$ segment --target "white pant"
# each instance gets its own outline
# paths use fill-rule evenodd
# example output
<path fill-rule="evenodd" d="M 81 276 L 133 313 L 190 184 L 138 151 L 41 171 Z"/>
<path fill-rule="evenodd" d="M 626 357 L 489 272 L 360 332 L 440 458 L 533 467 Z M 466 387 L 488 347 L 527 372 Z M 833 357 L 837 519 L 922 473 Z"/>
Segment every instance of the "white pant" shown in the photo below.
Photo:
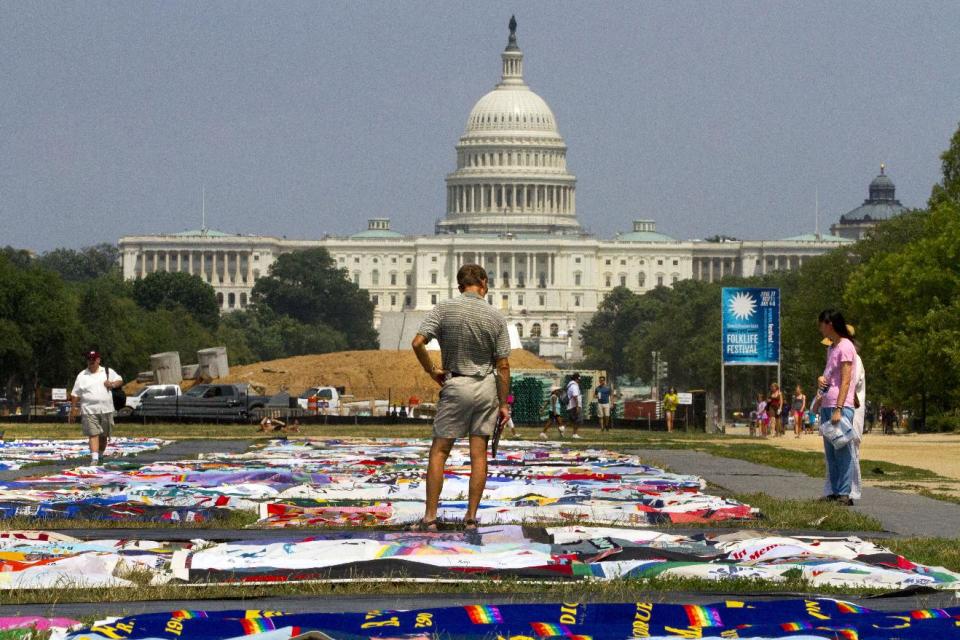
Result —
<path fill-rule="evenodd" d="M 862 482 L 859 452 L 860 440 L 854 438 L 848 445 L 851 449 L 852 460 L 851 463 L 853 466 L 851 478 L 851 488 L 849 496 L 852 500 L 857 500 L 861 499 L 861 492 Z M 825 480 L 823 495 L 829 495 L 832 493 L 830 479 L 828 475 Z"/>

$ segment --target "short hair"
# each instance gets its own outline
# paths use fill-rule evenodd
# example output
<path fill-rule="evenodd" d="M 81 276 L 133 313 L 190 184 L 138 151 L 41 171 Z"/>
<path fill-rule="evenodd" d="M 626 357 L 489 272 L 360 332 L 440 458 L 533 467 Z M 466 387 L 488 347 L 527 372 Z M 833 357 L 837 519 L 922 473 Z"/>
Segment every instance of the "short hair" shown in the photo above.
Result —
<path fill-rule="evenodd" d="M 579 380 L 580 378 L 580 374 L 579 372 L 575 372 L 569 377 L 574 380 Z"/>
<path fill-rule="evenodd" d="M 484 284 L 488 281 L 487 273 L 483 267 L 477 264 L 466 264 L 461 266 L 457 273 L 457 282 L 459 287 L 478 286 Z"/>

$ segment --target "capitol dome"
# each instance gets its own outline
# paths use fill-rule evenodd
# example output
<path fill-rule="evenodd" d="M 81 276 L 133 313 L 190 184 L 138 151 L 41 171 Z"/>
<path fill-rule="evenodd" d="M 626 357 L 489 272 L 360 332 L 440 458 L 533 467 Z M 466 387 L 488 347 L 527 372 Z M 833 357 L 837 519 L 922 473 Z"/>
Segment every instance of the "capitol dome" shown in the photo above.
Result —
<path fill-rule="evenodd" d="M 446 217 L 437 224 L 436 233 L 557 234 L 580 233 L 575 204 L 575 177 L 566 170 L 566 145 L 558 129 L 556 119 L 548 104 L 528 87 L 523 78 L 523 54 L 516 42 L 516 20 L 511 18 L 508 45 L 502 53 L 502 76 L 495 88 L 477 101 L 468 117 L 465 130 L 457 145 L 457 169 L 447 176 L 447 200 Z"/>
<path fill-rule="evenodd" d="M 466 135 L 490 132 L 530 132 L 538 134 L 551 133 L 559 136 L 554 115 L 545 101 L 523 84 L 522 90 L 505 90 L 499 87 L 482 97 L 476 104 L 471 112 L 467 122 Z"/>

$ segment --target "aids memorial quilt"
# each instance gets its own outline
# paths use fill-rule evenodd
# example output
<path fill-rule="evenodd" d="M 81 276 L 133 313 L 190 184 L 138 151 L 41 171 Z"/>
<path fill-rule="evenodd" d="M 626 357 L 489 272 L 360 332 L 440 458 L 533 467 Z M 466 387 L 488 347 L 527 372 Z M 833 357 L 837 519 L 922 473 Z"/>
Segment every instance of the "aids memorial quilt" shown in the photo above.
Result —
<path fill-rule="evenodd" d="M 89 442 L 85 439 L 62 440 L 24 439 L 0 442 L 0 471 L 21 469 L 26 464 L 41 462 L 57 462 L 81 457 L 89 454 Z M 107 457 L 119 457 L 135 455 L 143 452 L 156 450 L 170 442 L 153 438 L 112 438 L 105 452 Z"/>
<path fill-rule="evenodd" d="M 765 601 L 724 600 L 704 605 L 644 602 L 614 603 L 483 604 L 412 610 L 379 610 L 351 613 L 286 613 L 278 611 L 246 610 L 215 611 L 185 610 L 109 619 L 67 635 L 67 640 L 224 640 L 243 637 L 252 640 L 281 640 L 303 636 L 335 640 L 385 638 L 437 638 L 527 640 L 560 639 L 587 640 L 621 640 L 628 638 L 831 638 L 839 640 L 901 639 L 906 640 L 947 640 L 960 637 L 960 607 L 885 612 L 840 600 L 814 598 Z"/>
<path fill-rule="evenodd" d="M 119 460 L 95 467 L 79 467 L 50 475 L 0 482 L 0 517 L 20 516 L 140 521 L 202 522 L 236 509 L 258 514 L 260 527 L 313 527 L 401 525 L 416 521 L 423 513 L 426 462 L 429 449 L 428 441 L 314 441 L 275 441 L 240 454 L 205 454 L 198 459 L 140 465 Z M 478 518 L 482 524 L 558 522 L 642 526 L 670 523 L 700 523 L 756 519 L 758 511 L 735 500 L 704 493 L 705 484 L 700 477 L 669 473 L 641 462 L 635 456 L 604 450 L 570 450 L 555 445 L 506 442 L 497 460 L 492 463 Z M 451 522 L 464 519 L 470 472 L 467 449 L 453 449 L 441 497 L 440 517 Z"/>
<path fill-rule="evenodd" d="M 149 573 L 152 584 L 243 584 L 365 579 L 469 581 L 508 577 L 533 581 L 687 578 L 716 581 L 744 578 L 772 584 L 801 576 L 813 587 L 831 586 L 893 590 L 917 587 L 960 590 L 960 574 L 943 568 L 921 565 L 870 542 L 854 537 L 783 537 L 745 531 L 685 536 L 641 528 L 563 526 L 552 528 L 500 525 L 482 527 L 476 532 L 421 533 L 360 530 L 318 532 L 313 535 L 266 540 L 160 542 L 148 540 L 82 540 L 51 532 L 22 531 L 0 533 L 0 589 L 22 589 L 58 587 L 133 586 L 126 577 L 133 571 Z"/>

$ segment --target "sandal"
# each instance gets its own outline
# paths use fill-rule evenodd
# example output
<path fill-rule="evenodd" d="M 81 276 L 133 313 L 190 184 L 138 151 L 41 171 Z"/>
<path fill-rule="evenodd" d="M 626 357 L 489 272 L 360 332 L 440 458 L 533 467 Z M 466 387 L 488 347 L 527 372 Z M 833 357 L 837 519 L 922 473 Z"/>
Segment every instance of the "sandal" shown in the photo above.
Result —
<path fill-rule="evenodd" d="M 405 530 L 409 532 L 413 532 L 434 533 L 439 532 L 439 526 L 438 519 L 428 520 L 421 518 L 421 519 L 409 525 Z"/>
<path fill-rule="evenodd" d="M 463 522 L 465 532 L 466 531 L 478 531 L 478 523 L 476 519 L 465 519 Z"/>

